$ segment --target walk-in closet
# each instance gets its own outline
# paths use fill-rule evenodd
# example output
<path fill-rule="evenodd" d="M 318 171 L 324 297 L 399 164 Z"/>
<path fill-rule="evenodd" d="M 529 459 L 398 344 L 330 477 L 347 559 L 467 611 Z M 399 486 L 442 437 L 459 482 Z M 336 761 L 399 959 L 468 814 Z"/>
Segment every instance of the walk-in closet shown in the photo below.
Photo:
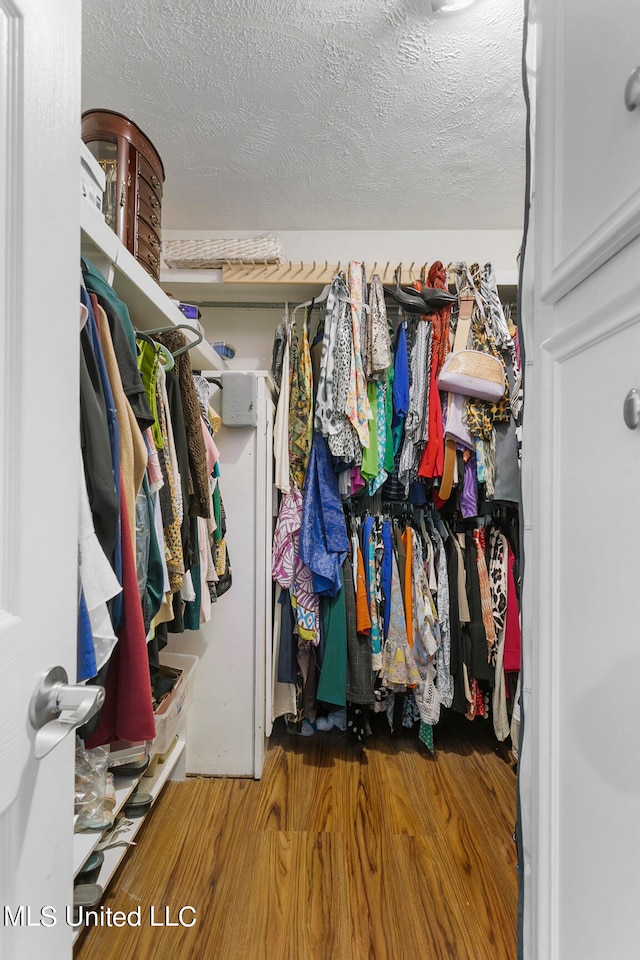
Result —
<path fill-rule="evenodd" d="M 0 700 L 0 960 L 152 960 L 159 957 L 235 960 L 398 960 L 416 953 L 439 960 L 564 960 L 636 956 L 635 807 L 640 788 L 634 763 L 635 608 L 640 357 L 637 154 L 640 144 L 640 15 L 631 1 L 471 0 L 245 0 L 10 0 L 0 4 L 0 265 L 1 315 L 0 638 L 6 690 Z"/>

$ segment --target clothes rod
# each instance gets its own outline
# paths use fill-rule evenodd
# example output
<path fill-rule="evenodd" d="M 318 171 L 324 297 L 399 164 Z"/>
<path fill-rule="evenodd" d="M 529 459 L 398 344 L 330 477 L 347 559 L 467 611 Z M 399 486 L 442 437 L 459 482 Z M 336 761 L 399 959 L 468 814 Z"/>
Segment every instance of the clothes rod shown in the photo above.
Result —
<path fill-rule="evenodd" d="M 266 310 L 271 309 L 283 311 L 286 305 L 284 302 L 275 302 L 271 301 L 267 302 L 247 301 L 204 301 L 196 300 L 189 298 L 189 304 L 201 308 L 234 309 L 259 309 Z"/>

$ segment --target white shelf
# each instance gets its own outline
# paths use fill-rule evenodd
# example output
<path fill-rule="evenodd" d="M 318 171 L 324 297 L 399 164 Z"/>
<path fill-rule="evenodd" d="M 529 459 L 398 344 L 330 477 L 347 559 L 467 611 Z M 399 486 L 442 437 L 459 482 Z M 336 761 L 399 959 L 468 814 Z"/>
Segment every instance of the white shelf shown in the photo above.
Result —
<path fill-rule="evenodd" d="M 142 775 L 127 777 L 115 776 L 116 796 L 116 804 L 113 812 L 115 817 L 123 808 L 127 800 L 137 785 L 142 783 L 144 787 L 142 792 L 151 794 L 155 800 L 179 761 L 185 748 L 185 741 L 180 739 L 172 748 L 164 763 L 159 763 L 153 777 L 146 778 Z M 74 849 L 73 853 L 74 867 L 74 877 L 101 840 L 102 831 L 96 830 L 74 834 Z M 141 822 L 143 818 L 139 818 L 136 823 Z"/>
<path fill-rule="evenodd" d="M 120 777 L 116 779 L 116 806 L 113 814 L 119 813 L 136 786 L 140 785 L 140 792 L 151 794 L 154 803 L 183 756 L 186 745 L 184 739 L 179 739 L 174 745 L 163 763 L 158 763 L 154 776 L 146 779 L 143 775 L 129 778 Z M 117 841 L 122 841 L 128 845 L 116 846 L 103 850 L 104 859 L 97 882 L 105 889 L 129 850 L 129 843 L 134 840 L 144 821 L 153 808 L 153 804 L 145 816 L 130 819 L 131 825 L 118 834 Z M 102 839 L 102 833 L 91 833 L 74 834 L 74 876 Z M 73 938 L 74 944 L 83 928 L 75 928 Z"/>
<path fill-rule="evenodd" d="M 102 830 L 74 833 L 73 857 L 74 877 L 75 877 L 102 837 Z M 115 777 L 116 795 L 116 804 L 114 810 L 114 816 L 121 810 L 129 796 L 137 785 L 140 777 L 136 776 L 133 777 Z"/>
<path fill-rule="evenodd" d="M 134 326 L 141 331 L 167 326 L 174 326 L 188 322 L 176 305 L 123 245 L 115 234 L 108 226 L 97 209 L 81 197 L 81 251 L 105 276 L 121 299 L 126 303 Z M 203 370 L 220 370 L 225 368 L 221 358 L 207 342 L 203 341 L 191 349 L 190 354 L 193 368 Z M 197 340 L 197 334 L 187 329 L 182 331 L 189 342 Z"/>

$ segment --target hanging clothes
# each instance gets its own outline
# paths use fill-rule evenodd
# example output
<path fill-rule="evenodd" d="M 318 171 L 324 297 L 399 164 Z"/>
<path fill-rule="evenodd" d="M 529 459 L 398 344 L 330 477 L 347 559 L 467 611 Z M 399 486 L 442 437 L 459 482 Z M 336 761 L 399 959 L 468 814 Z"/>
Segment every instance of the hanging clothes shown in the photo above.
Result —
<path fill-rule="evenodd" d="M 288 419 L 290 404 L 290 356 L 288 326 L 288 322 L 282 321 L 288 331 L 285 338 L 281 366 L 281 377 L 280 388 L 274 425 L 274 433 L 275 483 L 277 488 L 283 493 L 288 493 L 290 488 L 289 437 Z"/>
<path fill-rule="evenodd" d="M 361 347 L 361 327 L 363 311 L 368 309 L 364 301 L 366 282 L 363 263 L 350 261 L 348 271 L 348 283 L 350 299 L 351 335 L 350 367 L 349 386 L 346 404 L 347 415 L 363 448 L 369 446 L 369 422 L 374 416 L 367 391 L 367 382 L 362 362 Z"/>
<path fill-rule="evenodd" d="M 421 680 L 415 660 L 407 639 L 407 632 L 403 597 L 401 589 L 397 562 L 394 555 L 392 559 L 391 586 L 391 605 L 389 627 L 389 632 L 382 653 L 382 661 L 381 676 L 383 686 L 395 691 L 404 690 L 409 686 L 418 685 Z"/>
<path fill-rule="evenodd" d="M 303 322 L 300 348 L 298 349 L 297 338 L 292 330 L 291 355 L 291 380 L 288 427 L 289 443 L 289 457 L 291 480 L 301 491 L 303 487 L 310 454 L 313 430 L 312 417 L 313 381 L 310 350 L 308 337 L 307 316 Z"/>
<path fill-rule="evenodd" d="M 339 570 L 340 586 L 336 594 L 325 598 L 323 605 L 323 627 L 326 643 L 320 676 L 317 689 L 317 698 L 322 701 L 341 706 L 346 706 L 347 660 L 347 613 L 345 596 L 343 567 Z"/>
<path fill-rule="evenodd" d="M 336 477 L 333 471 L 326 442 L 319 433 L 314 432 L 310 460 L 305 483 L 302 522 L 300 536 L 300 557 L 312 573 L 315 592 L 322 595 L 335 596 L 341 588 L 340 570 L 349 550 L 349 543 L 344 515 L 339 495 Z"/>
<path fill-rule="evenodd" d="M 155 739 L 155 726 L 146 642 L 146 637 L 139 594 L 134 553 L 130 535 L 126 501 L 124 493 L 121 489 L 120 502 L 122 517 L 122 550 L 124 623 L 117 630 L 118 642 L 109 661 L 105 690 L 105 698 L 96 732 L 84 740 L 88 749 L 118 740 L 137 742 Z"/>
<path fill-rule="evenodd" d="M 192 377 L 188 352 L 176 356 L 175 369 L 178 379 L 183 411 L 183 420 L 186 431 L 190 472 L 193 491 L 189 491 L 188 503 L 190 515 L 208 518 L 210 513 L 208 478 L 205 453 L 200 423 L 199 403 Z M 187 346 L 186 338 L 181 331 L 175 330 L 157 334 L 159 340 L 174 354 Z"/>
<path fill-rule="evenodd" d="M 383 380 L 392 363 L 392 352 L 383 286 L 379 274 L 374 274 L 369 288 L 369 310 L 366 316 L 366 338 L 367 348 L 363 355 L 362 360 L 367 381 L 374 380 Z"/>
<path fill-rule="evenodd" d="M 497 649 L 495 665 L 495 678 L 492 699 L 493 725 L 497 739 L 502 742 L 509 736 L 510 730 L 507 707 L 506 686 L 503 664 L 508 586 L 508 550 L 506 536 L 494 527 L 490 536 L 489 552 L 490 560 L 489 564 L 492 610 L 497 638 Z"/>
<path fill-rule="evenodd" d="M 126 304 L 120 299 L 101 273 L 83 256 L 82 263 L 83 280 L 89 293 L 94 293 L 107 316 L 124 390 L 141 430 L 151 427 L 154 421 L 143 384 L 139 375 L 137 360 L 136 335 Z"/>
<path fill-rule="evenodd" d="M 91 642 L 93 649 L 93 671 L 84 675 L 83 680 L 95 675 L 108 661 L 117 641 L 107 605 L 122 589 L 102 548 L 95 533 L 93 518 L 86 486 L 84 471 L 81 465 L 80 470 L 79 493 L 78 549 L 79 559 L 79 576 L 83 598 L 89 624 Z"/>
<path fill-rule="evenodd" d="M 425 315 L 400 316 L 393 342 L 379 276 L 367 288 L 362 263 L 351 260 L 347 276 L 334 277 L 314 344 L 316 369 L 311 380 L 303 362 L 308 344 L 308 312 L 299 339 L 292 327 L 288 365 L 290 389 L 285 407 L 291 492 L 283 496 L 274 542 L 274 578 L 289 588 L 292 603 L 278 605 L 279 683 L 288 683 L 289 715 L 307 736 L 335 725 L 322 702 L 346 708 L 346 721 L 355 739 L 367 736 L 366 709 L 385 712 L 391 728 L 396 704 L 405 727 L 419 726 L 419 738 L 431 751 L 442 710 L 452 708 L 471 719 L 492 715 L 496 734 L 501 739 L 510 720 L 517 683 L 516 669 L 505 671 L 504 663 L 519 667 L 519 613 L 516 606 L 502 624 L 494 608 L 492 569 L 495 539 L 492 517 L 509 508 L 491 500 L 519 475 L 516 449 L 503 443 L 502 423 L 511 437 L 514 420 L 511 390 L 496 405 L 456 396 L 452 417 L 475 417 L 476 432 L 456 452 L 452 493 L 447 501 L 439 498 L 448 410 L 438 387 L 440 372 L 451 347 L 452 305 L 448 272 L 440 260 L 433 263 L 426 278 L 413 284 L 416 297 L 425 294 Z M 456 264 L 457 289 L 467 288 L 475 297 L 471 342 L 476 349 L 501 352 L 507 369 L 517 351 L 494 288 L 490 264 L 481 270 Z M 304 588 L 319 601 L 318 642 L 310 645 L 300 613 L 297 563 L 301 561 L 309 579 Z M 306 474 L 303 454 L 314 394 L 313 432 Z M 274 357 L 284 356 L 286 345 L 281 330 Z M 287 573 L 280 568 L 287 553 L 292 552 Z M 279 411 L 286 379 L 283 365 Z M 289 532 L 287 514 L 295 513 Z"/>
<path fill-rule="evenodd" d="M 144 439 L 124 390 L 106 314 L 99 305 L 96 297 L 92 294 L 91 298 L 107 372 L 114 400 L 119 429 L 120 466 L 130 523 L 132 539 L 135 539 L 136 500 L 147 468 L 148 452 Z"/>

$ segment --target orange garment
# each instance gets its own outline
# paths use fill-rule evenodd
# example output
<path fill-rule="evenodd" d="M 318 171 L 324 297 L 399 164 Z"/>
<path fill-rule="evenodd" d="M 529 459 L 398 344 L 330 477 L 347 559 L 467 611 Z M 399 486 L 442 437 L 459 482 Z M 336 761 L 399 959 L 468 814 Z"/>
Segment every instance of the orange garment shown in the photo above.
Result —
<path fill-rule="evenodd" d="M 356 593 L 356 624 L 358 633 L 368 634 L 371 630 L 372 624 L 369 607 L 369 600 L 367 592 L 363 557 L 360 546 L 357 547 L 357 570 Z"/>

